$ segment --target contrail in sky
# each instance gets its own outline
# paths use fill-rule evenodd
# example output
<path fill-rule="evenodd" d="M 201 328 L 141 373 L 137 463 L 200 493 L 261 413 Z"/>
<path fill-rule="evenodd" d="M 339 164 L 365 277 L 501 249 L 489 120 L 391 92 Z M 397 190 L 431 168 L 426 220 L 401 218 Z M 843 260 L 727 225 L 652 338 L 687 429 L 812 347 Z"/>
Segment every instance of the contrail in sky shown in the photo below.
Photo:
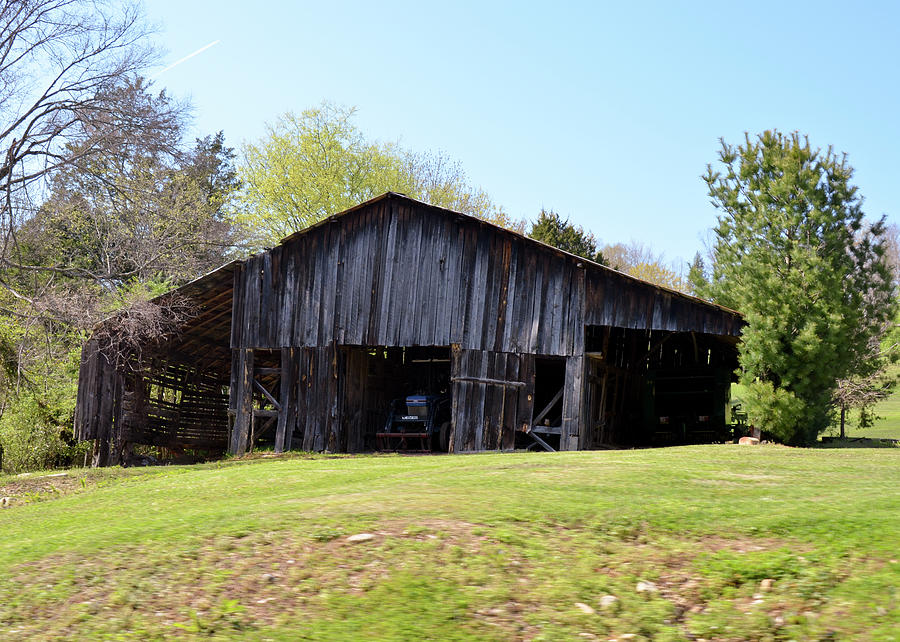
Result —
<path fill-rule="evenodd" d="M 194 52 L 180 59 L 166 67 L 152 76 L 153 79 L 192 58 L 196 56 L 220 42 L 221 41 L 217 39 Z"/>

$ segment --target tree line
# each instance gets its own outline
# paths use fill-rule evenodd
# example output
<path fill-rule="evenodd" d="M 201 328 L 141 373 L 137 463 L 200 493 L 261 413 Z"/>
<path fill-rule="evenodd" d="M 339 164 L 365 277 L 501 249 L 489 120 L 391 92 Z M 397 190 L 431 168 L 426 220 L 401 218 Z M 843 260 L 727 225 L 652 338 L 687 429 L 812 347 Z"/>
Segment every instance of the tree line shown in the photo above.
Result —
<path fill-rule="evenodd" d="M 221 131 L 189 141 L 189 106 L 156 89 L 144 74 L 159 58 L 137 4 L 56 0 L 1 0 L 0 7 L 0 233 L 0 439 L 6 471 L 76 462 L 83 452 L 72 440 L 71 427 L 80 345 L 98 321 L 119 310 L 131 310 L 135 333 L 164 331 L 147 301 L 234 258 L 243 257 L 319 220 L 389 190 L 490 221 L 597 263 L 740 310 L 748 322 L 741 345 L 739 377 L 747 390 L 750 419 L 784 442 L 807 443 L 822 431 L 838 408 L 870 407 L 892 387 L 884 368 L 891 362 L 896 292 L 896 246 L 883 221 L 866 219 L 847 157 L 813 147 L 798 135 L 769 131 L 735 146 L 723 142 L 717 163 L 704 177 L 719 217 L 708 256 L 697 255 L 689 266 L 671 265 L 641 242 L 603 244 L 590 232 L 549 209 L 529 221 L 514 217 L 468 177 L 461 164 L 441 153 L 410 151 L 396 142 L 371 140 L 355 125 L 355 109 L 326 102 L 298 113 L 288 113 L 267 127 L 264 137 L 234 150 Z"/>

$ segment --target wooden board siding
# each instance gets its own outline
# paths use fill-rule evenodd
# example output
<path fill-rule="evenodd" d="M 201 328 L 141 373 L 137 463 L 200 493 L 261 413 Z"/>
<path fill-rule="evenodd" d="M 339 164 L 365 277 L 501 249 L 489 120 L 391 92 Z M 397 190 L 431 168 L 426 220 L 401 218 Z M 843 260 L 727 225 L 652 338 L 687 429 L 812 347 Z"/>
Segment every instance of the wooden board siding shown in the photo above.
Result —
<path fill-rule="evenodd" d="M 388 199 L 319 227 L 264 254 L 249 259 L 235 274 L 236 301 L 242 301 L 232 332 L 232 348 L 323 347 L 334 341 L 344 345 L 425 346 L 457 344 L 464 348 L 505 352 L 534 352 L 557 355 L 573 354 L 583 348 L 582 306 L 568 304 L 583 298 L 584 272 L 565 256 L 548 254 L 538 263 L 532 259 L 534 249 L 524 238 L 496 233 L 496 228 L 465 217 L 448 217 L 416 204 Z"/>
<path fill-rule="evenodd" d="M 473 452 L 487 450 L 512 450 L 515 446 L 515 431 L 523 429 L 530 424 L 533 410 L 534 378 L 534 355 L 462 349 L 459 345 L 453 345 L 451 352 L 452 404 L 453 435 L 451 448 L 455 452 Z"/>
<path fill-rule="evenodd" d="M 120 372 L 111 366 L 92 340 L 83 347 L 74 425 L 76 440 L 96 440 L 97 446 L 93 456 L 96 465 L 115 465 L 123 463 L 131 444 L 137 443 L 172 448 L 198 448 L 208 450 L 224 450 L 226 445 L 228 397 L 221 381 L 180 362 L 160 363 L 149 373 Z"/>
<path fill-rule="evenodd" d="M 173 449 L 194 448 L 211 451 L 224 451 L 227 445 L 228 423 L 228 380 L 231 369 L 232 353 L 228 341 L 233 310 L 241 304 L 232 300 L 233 273 L 239 264 L 231 263 L 180 288 L 179 293 L 192 303 L 190 317 L 179 332 L 164 341 L 143 346 L 143 366 L 136 369 L 133 362 L 115 369 L 99 348 L 97 338 L 90 339 L 83 348 L 74 421 L 75 437 L 80 440 L 96 440 L 94 459 L 99 465 L 114 465 L 122 462 L 132 443 L 162 446 Z M 104 323 L 116 324 L 115 317 Z"/>
<path fill-rule="evenodd" d="M 682 332 L 694 332 L 719 335 L 738 336 L 744 324 L 740 315 L 682 294 L 658 288 L 612 270 L 592 269 L 587 272 L 584 302 L 584 324 L 646 330 L 662 330 Z"/>
<path fill-rule="evenodd" d="M 552 250 L 520 236 L 464 216 L 451 214 L 401 197 L 385 198 L 293 237 L 280 246 L 247 260 L 235 274 L 235 321 L 231 341 L 232 348 L 322 347 L 334 342 L 343 345 L 421 346 L 459 344 L 463 349 L 566 356 L 583 353 L 583 329 L 586 324 L 631 328 L 739 335 L 741 321 L 739 315 Z"/>

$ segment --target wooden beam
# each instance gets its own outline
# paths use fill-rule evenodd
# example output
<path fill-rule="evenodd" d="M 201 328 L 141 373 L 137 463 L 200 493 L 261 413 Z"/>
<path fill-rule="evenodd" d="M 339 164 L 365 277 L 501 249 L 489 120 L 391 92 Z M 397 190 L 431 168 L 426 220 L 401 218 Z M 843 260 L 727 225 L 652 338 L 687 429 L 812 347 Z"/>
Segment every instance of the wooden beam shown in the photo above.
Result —
<path fill-rule="evenodd" d="M 451 382 L 464 382 L 479 383 L 489 385 L 494 385 L 508 387 L 525 387 L 527 383 L 518 381 L 508 381 L 488 378 L 460 376 L 451 378 Z"/>
<path fill-rule="evenodd" d="M 537 443 L 548 452 L 556 452 L 548 443 L 541 438 L 529 428 L 526 434 L 527 434 Z"/>
<path fill-rule="evenodd" d="M 534 432 L 544 434 L 551 434 L 560 435 L 562 432 L 562 426 L 557 426 L 531 425 L 526 432 Z"/>
<path fill-rule="evenodd" d="M 235 419 L 228 450 L 229 454 L 240 456 L 246 453 L 249 439 L 252 419 L 253 363 L 254 355 L 251 349 L 239 349 L 233 362 L 237 367 L 237 371 L 232 378 L 232 388 L 231 393 L 233 400 L 229 403 L 235 412 Z"/>
<path fill-rule="evenodd" d="M 560 439 L 560 450 L 571 451 L 580 450 L 580 441 L 584 428 L 584 363 L 585 359 L 582 355 L 571 356 L 566 359 L 566 367 L 565 388 L 568 392 L 563 401 L 562 428 Z"/>
<path fill-rule="evenodd" d="M 539 424 L 559 401 L 563 395 L 565 387 L 563 386 L 556 394 L 550 402 L 538 415 L 532 422 L 533 426 Z"/>
<path fill-rule="evenodd" d="M 255 374 L 265 376 L 268 375 L 282 375 L 283 371 L 283 367 L 259 367 L 255 369 Z"/>
<path fill-rule="evenodd" d="M 253 409 L 253 417 L 273 418 L 277 418 L 279 415 L 279 411 L 275 410 Z"/>
<path fill-rule="evenodd" d="M 294 405 L 292 401 L 294 392 L 293 375 L 294 352 L 293 348 L 281 348 L 280 381 L 280 389 L 279 394 L 280 400 L 278 420 L 275 439 L 275 452 L 280 453 L 286 449 L 290 449 L 291 434 L 293 430 L 293 409 Z"/>
<path fill-rule="evenodd" d="M 280 411 L 282 406 L 280 402 L 257 380 L 253 378 L 253 384 L 256 389 L 260 391 L 275 408 Z"/>

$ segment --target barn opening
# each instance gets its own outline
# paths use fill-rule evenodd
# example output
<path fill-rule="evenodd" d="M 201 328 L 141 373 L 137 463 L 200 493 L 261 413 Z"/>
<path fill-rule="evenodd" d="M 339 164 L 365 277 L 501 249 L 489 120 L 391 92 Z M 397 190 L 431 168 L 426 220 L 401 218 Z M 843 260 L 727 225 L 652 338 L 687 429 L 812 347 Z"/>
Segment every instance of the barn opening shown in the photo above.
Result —
<path fill-rule="evenodd" d="M 343 393 L 347 432 L 357 434 L 362 450 L 447 451 L 446 441 L 443 445 L 437 435 L 414 438 L 388 436 L 404 433 L 418 434 L 421 427 L 420 421 L 410 419 L 403 423 L 403 417 L 415 416 L 435 421 L 437 428 L 450 420 L 450 408 L 452 404 L 451 367 L 450 346 L 371 347 L 343 346 L 342 350 L 345 362 L 345 383 Z M 411 396 L 413 408 L 408 407 Z M 426 416 L 433 411 L 434 417 Z"/>
<path fill-rule="evenodd" d="M 562 425 L 566 378 L 566 362 L 564 358 L 540 356 L 535 358 L 534 402 L 534 415 L 531 421 L 531 430 L 555 450 L 559 450 Z M 543 444 L 528 438 L 528 434 L 522 434 L 517 440 L 517 445 L 535 449 Z"/>
<path fill-rule="evenodd" d="M 586 331 L 588 428 L 595 444 L 668 445 L 721 441 L 727 438 L 727 413 L 736 352 L 736 340 L 703 333 L 644 330 L 589 326 Z"/>

